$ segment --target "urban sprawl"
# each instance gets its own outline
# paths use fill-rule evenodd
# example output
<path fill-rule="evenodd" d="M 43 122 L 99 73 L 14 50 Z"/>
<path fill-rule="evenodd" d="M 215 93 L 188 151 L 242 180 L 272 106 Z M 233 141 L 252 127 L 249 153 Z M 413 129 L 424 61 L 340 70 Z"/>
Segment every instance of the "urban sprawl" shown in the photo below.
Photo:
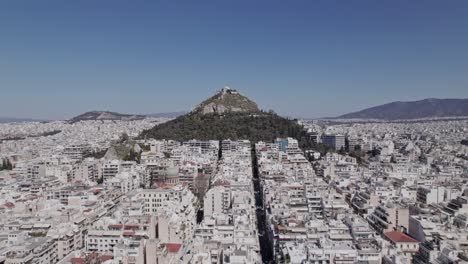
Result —
<path fill-rule="evenodd" d="M 134 264 L 189 263 L 199 264 L 272 263 L 319 264 L 384 263 L 468 263 L 468 147 L 459 143 L 468 137 L 468 120 L 435 120 L 430 122 L 330 123 L 300 120 L 314 144 L 326 146 L 326 150 L 302 149 L 295 138 L 279 138 L 272 142 L 252 142 L 245 140 L 176 141 L 148 139 L 137 137 L 142 131 L 167 120 L 154 118 L 132 121 L 29 122 L 0 124 L 0 263 L 12 264 L 33 263 L 77 264 L 81 263 Z M 126 150 L 118 143 L 131 141 Z"/>

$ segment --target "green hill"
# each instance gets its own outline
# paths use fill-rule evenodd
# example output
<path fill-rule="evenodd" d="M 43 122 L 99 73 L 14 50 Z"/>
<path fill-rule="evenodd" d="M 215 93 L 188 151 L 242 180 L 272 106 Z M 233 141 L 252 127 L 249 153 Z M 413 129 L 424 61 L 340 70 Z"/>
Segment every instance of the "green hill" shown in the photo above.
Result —
<path fill-rule="evenodd" d="M 141 134 L 140 138 L 170 139 L 184 141 L 192 139 L 207 140 L 213 139 L 217 140 L 230 139 L 234 140 L 239 139 L 248 139 L 253 142 L 260 141 L 270 142 L 279 137 L 284 137 L 289 136 L 299 138 L 305 135 L 303 128 L 294 121 L 283 118 L 275 114 L 261 112 L 259 113 L 243 113 L 211 114 L 200 115 L 196 114 L 186 115 L 177 118 L 168 122 L 158 125 L 151 129 L 145 131 Z"/>
<path fill-rule="evenodd" d="M 158 125 L 141 133 L 140 138 L 169 139 L 180 141 L 185 141 L 193 139 L 204 140 L 247 139 L 253 142 L 261 141 L 272 142 L 279 137 L 292 137 L 298 139 L 301 147 L 305 149 L 313 147 L 303 127 L 294 120 L 287 119 L 270 112 L 264 112 L 259 110 L 256 103 L 234 90 L 225 88 L 199 105 L 191 112 L 168 122 Z"/>

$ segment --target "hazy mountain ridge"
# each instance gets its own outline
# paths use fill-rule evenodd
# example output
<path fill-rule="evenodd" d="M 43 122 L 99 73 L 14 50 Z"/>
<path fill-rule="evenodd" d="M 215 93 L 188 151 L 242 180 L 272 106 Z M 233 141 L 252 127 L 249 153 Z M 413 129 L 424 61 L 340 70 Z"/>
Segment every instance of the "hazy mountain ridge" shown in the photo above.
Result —
<path fill-rule="evenodd" d="M 359 111 L 339 116 L 336 118 L 347 119 L 371 119 L 394 120 L 417 119 L 429 118 L 446 117 L 468 116 L 468 99 L 440 99 L 431 98 L 423 100 L 403 102 L 401 101 L 393 102 L 382 105 L 369 108 Z"/>
<path fill-rule="evenodd" d="M 165 112 L 157 113 L 147 114 L 144 116 L 155 118 L 175 118 L 177 117 L 188 113 L 188 111 L 179 111 L 175 112 Z"/>
<path fill-rule="evenodd" d="M 0 117 L 0 123 L 10 123 L 27 122 L 45 122 L 48 120 L 42 119 L 28 118 L 24 118 L 6 117 Z"/>
<path fill-rule="evenodd" d="M 140 120 L 146 118 L 146 116 L 142 115 L 123 114 L 115 112 L 105 111 L 90 111 L 77 116 L 70 119 L 70 122 L 88 121 L 93 120 L 93 121 L 100 120 L 124 120 L 122 121 Z"/>

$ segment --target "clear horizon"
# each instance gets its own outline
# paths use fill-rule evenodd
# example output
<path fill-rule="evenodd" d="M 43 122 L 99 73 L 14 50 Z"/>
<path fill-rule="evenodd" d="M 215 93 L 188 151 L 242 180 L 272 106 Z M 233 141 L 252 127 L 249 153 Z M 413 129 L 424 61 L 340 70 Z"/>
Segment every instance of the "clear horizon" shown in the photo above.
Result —
<path fill-rule="evenodd" d="M 87 111 L 101 110 L 133 114 L 145 114 L 189 110 L 227 84 L 252 99 L 264 110 L 272 109 L 282 115 L 309 118 L 340 115 L 395 101 L 413 101 L 428 98 L 468 98 L 468 1 L 296 1 L 287 3 L 280 1 L 178 1 L 134 2 L 105 0 L 101 1 L 5 1 L 0 3 L 0 57 L 1 117 L 45 119 L 67 119 Z"/>

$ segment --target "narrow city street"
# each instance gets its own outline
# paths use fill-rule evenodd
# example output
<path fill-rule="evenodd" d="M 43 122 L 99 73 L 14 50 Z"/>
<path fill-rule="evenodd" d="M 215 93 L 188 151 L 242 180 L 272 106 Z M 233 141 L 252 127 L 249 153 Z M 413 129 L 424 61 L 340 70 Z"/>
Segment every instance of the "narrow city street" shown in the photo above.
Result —
<path fill-rule="evenodd" d="M 253 146 L 252 153 L 252 159 L 253 179 L 255 195 L 255 204 L 257 208 L 256 212 L 257 216 L 257 224 L 259 235 L 259 239 L 261 251 L 262 259 L 263 263 L 273 263 L 273 249 L 271 241 L 269 241 L 268 236 L 268 231 L 265 212 L 264 210 L 263 197 L 260 178 L 259 175 L 258 165 L 257 158 L 255 152 L 255 146 Z"/>

